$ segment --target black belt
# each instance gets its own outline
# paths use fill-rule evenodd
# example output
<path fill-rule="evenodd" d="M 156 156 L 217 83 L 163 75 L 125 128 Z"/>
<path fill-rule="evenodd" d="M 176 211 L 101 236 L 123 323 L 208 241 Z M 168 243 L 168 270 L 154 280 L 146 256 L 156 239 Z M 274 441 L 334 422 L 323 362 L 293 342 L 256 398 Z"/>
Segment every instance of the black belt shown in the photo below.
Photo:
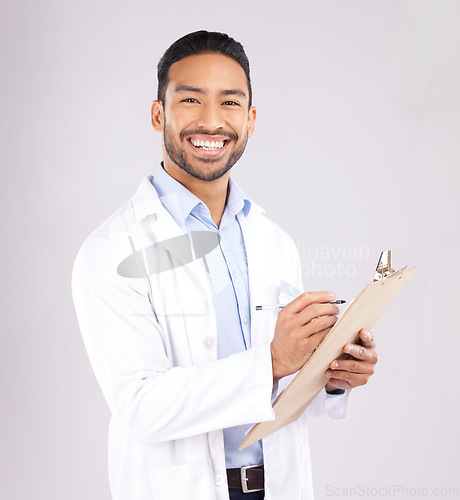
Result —
<path fill-rule="evenodd" d="M 237 489 L 241 490 L 245 493 L 260 491 L 264 489 L 264 468 L 262 464 L 233 469 L 227 469 L 227 480 L 229 489 Z"/>

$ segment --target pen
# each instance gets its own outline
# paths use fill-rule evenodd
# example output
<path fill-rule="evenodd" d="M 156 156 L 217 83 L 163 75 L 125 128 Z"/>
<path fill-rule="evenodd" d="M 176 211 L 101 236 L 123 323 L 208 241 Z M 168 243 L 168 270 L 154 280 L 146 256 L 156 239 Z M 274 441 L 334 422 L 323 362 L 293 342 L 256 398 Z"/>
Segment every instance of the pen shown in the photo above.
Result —
<path fill-rule="evenodd" d="M 256 306 L 255 310 L 266 310 L 279 309 L 283 308 L 288 304 L 276 304 L 272 305 L 262 305 Z M 346 303 L 346 301 L 344 300 L 339 300 L 341 299 L 330 302 L 326 302 L 326 304 L 338 304 L 338 305 Z"/>

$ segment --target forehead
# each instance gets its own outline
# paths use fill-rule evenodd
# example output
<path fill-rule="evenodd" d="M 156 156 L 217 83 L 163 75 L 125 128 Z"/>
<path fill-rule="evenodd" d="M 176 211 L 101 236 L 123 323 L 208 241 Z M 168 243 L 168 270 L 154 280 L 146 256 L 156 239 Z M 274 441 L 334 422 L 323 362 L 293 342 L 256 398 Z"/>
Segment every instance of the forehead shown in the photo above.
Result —
<path fill-rule="evenodd" d="M 233 59 L 227 56 L 220 54 L 201 54 L 189 56 L 171 65 L 168 74 L 168 83 L 167 92 L 174 92 L 175 88 L 181 85 L 185 85 L 202 88 L 210 91 L 214 90 L 237 89 L 241 90 L 248 95 L 248 86 L 246 76 L 242 67 Z"/>

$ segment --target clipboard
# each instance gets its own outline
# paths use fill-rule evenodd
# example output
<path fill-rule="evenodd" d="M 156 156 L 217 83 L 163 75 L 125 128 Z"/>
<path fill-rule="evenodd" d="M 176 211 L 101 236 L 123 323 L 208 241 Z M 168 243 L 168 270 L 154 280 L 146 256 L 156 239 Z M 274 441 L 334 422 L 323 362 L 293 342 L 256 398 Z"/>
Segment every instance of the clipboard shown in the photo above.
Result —
<path fill-rule="evenodd" d="M 258 423 L 249 431 L 247 436 L 238 449 L 241 450 L 290 423 L 296 421 L 330 379 L 324 374 L 332 361 L 343 355 L 343 346 L 347 343 L 355 343 L 359 340 L 358 333 L 362 328 L 371 329 L 376 322 L 418 269 L 418 266 L 406 270 L 406 266 L 396 271 L 391 268 L 391 250 L 382 252 L 376 270 L 374 281 L 366 286 L 359 295 L 350 305 L 312 355 L 275 402 L 273 408 L 276 420 Z"/>

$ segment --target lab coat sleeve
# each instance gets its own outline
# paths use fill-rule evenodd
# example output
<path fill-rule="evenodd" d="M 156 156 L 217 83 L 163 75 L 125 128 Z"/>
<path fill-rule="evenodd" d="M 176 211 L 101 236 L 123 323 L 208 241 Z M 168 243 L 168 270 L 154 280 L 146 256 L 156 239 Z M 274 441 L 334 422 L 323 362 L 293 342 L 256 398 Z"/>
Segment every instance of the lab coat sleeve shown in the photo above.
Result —
<path fill-rule="evenodd" d="M 275 419 L 271 404 L 273 383 L 270 347 L 269 343 L 202 366 L 173 366 L 173 362 L 166 354 L 161 326 L 157 321 L 149 299 L 147 279 L 126 279 L 119 276 L 113 266 L 114 261 L 121 262 L 122 258 L 111 240 L 92 236 L 84 243 L 75 260 L 72 277 L 72 292 L 78 320 L 90 361 L 103 393 L 114 417 L 120 422 L 135 440 L 143 444 L 174 440 L 232 426 Z"/>
<path fill-rule="evenodd" d="M 344 394 L 338 395 L 331 395 L 326 393 L 325 389 L 322 389 L 315 399 L 312 402 L 307 409 L 307 416 L 315 418 L 326 418 L 335 421 L 345 420 L 348 416 L 349 401 L 351 390 L 347 390 Z"/>

